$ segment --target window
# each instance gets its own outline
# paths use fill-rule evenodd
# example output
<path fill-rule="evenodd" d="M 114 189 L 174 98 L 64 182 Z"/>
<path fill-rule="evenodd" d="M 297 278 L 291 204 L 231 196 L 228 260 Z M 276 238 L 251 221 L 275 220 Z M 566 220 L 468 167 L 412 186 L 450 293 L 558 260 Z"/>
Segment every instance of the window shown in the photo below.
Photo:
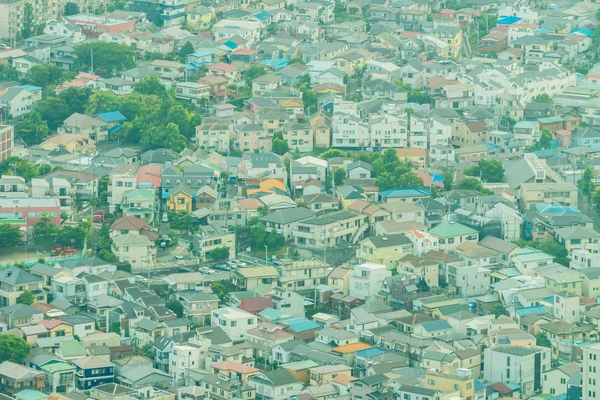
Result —
<path fill-rule="evenodd" d="M 252 325 L 253 323 L 253 319 L 248 319 L 247 322 L 248 325 Z"/>

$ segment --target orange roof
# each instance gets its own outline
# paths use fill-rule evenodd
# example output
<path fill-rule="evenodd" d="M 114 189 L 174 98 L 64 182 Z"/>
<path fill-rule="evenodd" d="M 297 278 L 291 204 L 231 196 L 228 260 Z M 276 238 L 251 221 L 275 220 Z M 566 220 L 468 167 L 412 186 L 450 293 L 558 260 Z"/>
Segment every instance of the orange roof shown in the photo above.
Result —
<path fill-rule="evenodd" d="M 212 364 L 212 367 L 216 369 L 228 371 L 233 371 L 237 373 L 245 374 L 252 373 L 257 373 L 261 371 L 258 369 L 241 363 L 227 360 L 228 361 L 223 361 L 218 363 Z"/>
<path fill-rule="evenodd" d="M 398 156 L 399 157 L 424 157 L 428 154 L 427 153 L 426 149 L 416 148 L 399 148 L 395 149 Z"/>
<path fill-rule="evenodd" d="M 238 68 L 233 65 L 224 63 L 225 62 L 219 62 L 217 63 L 212 65 L 207 68 L 210 70 L 215 70 L 229 72 L 233 72 L 238 71 Z"/>
<path fill-rule="evenodd" d="M 351 210 L 371 215 L 380 210 L 381 208 L 366 201 L 362 200 L 357 200 L 347 207 L 347 209 L 351 209 Z"/>
<path fill-rule="evenodd" d="M 38 324 L 43 326 L 47 328 L 48 329 L 52 329 L 62 324 L 64 324 L 71 325 L 66 322 L 59 320 L 53 319 L 51 320 L 43 320 L 38 322 Z"/>
<path fill-rule="evenodd" d="M 335 347 L 330 350 L 340 353 L 354 353 L 359 351 L 362 350 L 368 349 L 373 347 L 372 345 L 361 342 L 356 342 L 358 343 L 354 343 L 336 347 Z"/>
<path fill-rule="evenodd" d="M 255 199 L 250 198 L 246 199 L 242 199 L 238 200 L 238 204 L 242 207 L 247 210 L 252 209 L 257 209 L 264 206 L 264 205 L 259 199 Z"/>
<path fill-rule="evenodd" d="M 342 385 L 346 386 L 350 385 L 351 382 L 356 379 L 358 379 L 350 375 L 342 374 L 340 374 L 336 376 L 336 377 L 332 379 L 332 382 L 338 383 Z"/>
<path fill-rule="evenodd" d="M 286 188 L 284 183 L 279 180 L 270 178 L 259 183 L 259 188 L 255 189 L 248 189 L 247 193 L 249 195 L 260 192 L 264 192 L 275 193 L 275 189 L 279 189 L 280 191 L 287 192 Z"/>

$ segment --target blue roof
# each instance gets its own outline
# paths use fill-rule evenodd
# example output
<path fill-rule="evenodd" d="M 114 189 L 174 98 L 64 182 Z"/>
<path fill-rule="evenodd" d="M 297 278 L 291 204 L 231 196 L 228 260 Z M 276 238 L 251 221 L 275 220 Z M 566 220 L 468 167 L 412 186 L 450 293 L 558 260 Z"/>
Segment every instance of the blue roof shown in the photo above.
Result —
<path fill-rule="evenodd" d="M 421 326 L 428 332 L 437 331 L 446 329 L 450 329 L 452 328 L 450 324 L 445 320 L 433 320 L 435 321 L 430 321 L 422 323 Z"/>
<path fill-rule="evenodd" d="M 268 66 L 274 69 L 278 69 L 283 68 L 288 65 L 289 61 L 288 59 L 283 58 L 279 58 L 277 59 L 267 59 L 260 62 L 260 64 L 263 64 Z"/>
<path fill-rule="evenodd" d="M 546 310 L 544 306 L 533 306 L 531 307 L 518 308 L 517 307 L 516 312 L 519 317 L 523 317 L 529 315 L 542 315 L 546 313 Z"/>
<path fill-rule="evenodd" d="M 291 330 L 295 332 L 301 332 L 321 327 L 315 322 L 309 320 L 305 318 L 290 317 L 281 319 L 281 321 L 288 325 Z"/>
<path fill-rule="evenodd" d="M 397 188 L 385 190 L 380 192 L 380 195 L 385 198 L 397 198 L 406 197 L 427 196 L 431 196 L 432 192 L 424 188 Z"/>
<path fill-rule="evenodd" d="M 556 155 L 556 153 L 551 149 L 539 149 L 541 150 L 537 150 L 534 152 L 538 158 L 544 158 L 555 157 Z"/>
<path fill-rule="evenodd" d="M 584 27 L 583 27 L 571 31 L 570 34 L 581 35 L 590 37 L 594 35 L 594 31 Z"/>
<path fill-rule="evenodd" d="M 270 321 L 278 321 L 284 313 L 282 311 L 268 307 L 258 313 L 259 316 Z"/>
<path fill-rule="evenodd" d="M 234 42 L 230 40 L 226 40 L 228 41 L 223 42 L 223 46 L 224 45 L 232 49 L 234 49 L 238 47 L 238 45 Z"/>
<path fill-rule="evenodd" d="M 49 396 L 39 391 L 26 389 L 14 395 L 17 399 L 30 400 L 37 400 L 42 398 L 46 398 Z"/>
<path fill-rule="evenodd" d="M 430 175 L 432 179 L 432 182 L 443 182 L 443 176 L 432 173 Z"/>
<path fill-rule="evenodd" d="M 211 57 L 214 53 L 212 51 L 208 50 L 199 50 L 195 52 L 187 55 L 189 56 L 186 57 L 202 57 L 210 55 Z"/>
<path fill-rule="evenodd" d="M 550 204 L 539 204 L 541 205 L 536 205 L 536 210 L 541 213 L 560 213 L 567 212 L 580 213 L 580 211 L 574 208 L 567 206 L 556 205 Z"/>
<path fill-rule="evenodd" d="M 379 348 L 370 348 L 368 349 L 361 350 L 357 352 L 356 351 L 356 356 L 358 356 L 368 358 L 376 356 L 387 352 L 386 350 Z"/>
<path fill-rule="evenodd" d="M 499 18 L 497 22 L 498 25 L 503 24 L 508 25 L 516 23 L 522 20 L 522 18 L 514 16 L 499 16 Z"/>
<path fill-rule="evenodd" d="M 475 391 L 478 391 L 486 388 L 487 386 L 479 380 L 478 379 L 474 379 L 474 387 Z"/>
<path fill-rule="evenodd" d="M 563 393 L 556 396 L 545 399 L 547 400 L 567 400 L 567 393 Z"/>
<path fill-rule="evenodd" d="M 545 34 L 551 32 L 548 29 L 544 28 L 539 28 L 535 30 L 534 33 L 539 34 Z"/>
<path fill-rule="evenodd" d="M 254 15 L 254 17 L 255 17 L 261 21 L 268 19 L 272 15 L 265 11 L 263 11 Z"/>
<path fill-rule="evenodd" d="M 107 123 L 116 122 L 122 122 L 127 120 L 127 119 L 121 112 L 117 111 L 110 111 L 108 112 L 98 113 L 97 116 Z"/>
<path fill-rule="evenodd" d="M 27 90 L 32 91 L 42 90 L 44 88 L 37 86 L 25 84 L 22 85 L 20 85 L 19 88 L 22 88 Z"/>

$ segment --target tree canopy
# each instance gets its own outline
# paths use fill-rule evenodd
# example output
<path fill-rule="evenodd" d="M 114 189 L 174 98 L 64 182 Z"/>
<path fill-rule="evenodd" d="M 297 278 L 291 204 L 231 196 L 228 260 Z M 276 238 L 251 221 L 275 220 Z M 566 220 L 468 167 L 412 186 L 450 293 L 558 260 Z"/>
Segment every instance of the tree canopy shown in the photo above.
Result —
<path fill-rule="evenodd" d="M 17 226 L 14 226 L 7 223 L 0 223 L 0 241 L 3 247 L 12 247 L 21 244 L 23 240 L 22 234 Z"/>
<path fill-rule="evenodd" d="M 0 362 L 9 361 L 19 364 L 23 362 L 29 353 L 30 347 L 25 340 L 21 338 L 11 334 L 4 334 L 0 336 Z"/>
<path fill-rule="evenodd" d="M 87 41 L 75 46 L 75 52 L 77 63 L 77 68 L 82 71 L 92 69 L 92 53 L 93 55 L 93 69 L 96 74 L 106 77 L 112 76 L 114 72 L 124 70 L 135 66 L 134 56 L 135 52 L 133 48 L 115 43 L 107 43 L 99 41 L 91 42 Z"/>
<path fill-rule="evenodd" d="M 479 176 L 482 182 L 502 182 L 504 174 L 504 167 L 500 161 L 496 160 L 481 159 L 476 166 L 469 167 L 465 169 L 464 174 L 470 176 Z"/>

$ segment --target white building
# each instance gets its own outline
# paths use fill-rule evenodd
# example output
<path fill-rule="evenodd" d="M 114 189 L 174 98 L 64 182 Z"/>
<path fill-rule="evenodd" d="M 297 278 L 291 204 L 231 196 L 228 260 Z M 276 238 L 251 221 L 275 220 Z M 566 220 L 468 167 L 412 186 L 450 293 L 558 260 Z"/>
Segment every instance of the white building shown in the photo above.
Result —
<path fill-rule="evenodd" d="M 468 297 L 479 296 L 489 293 L 490 277 L 490 270 L 477 264 L 465 261 L 461 261 L 454 263 L 448 264 L 446 268 L 446 280 L 453 292 L 461 297 Z"/>
<path fill-rule="evenodd" d="M 221 308 L 213 311 L 211 315 L 211 326 L 218 326 L 222 328 L 232 340 L 244 339 L 245 333 L 249 330 L 257 327 L 257 318 L 255 315 L 234 307 L 227 307 L 225 308 Z"/>
<path fill-rule="evenodd" d="M 573 292 L 562 291 L 554 294 L 554 317 L 559 319 L 567 323 L 571 323 L 580 322 L 580 310 L 579 295 Z"/>
<path fill-rule="evenodd" d="M 600 343 L 583 348 L 582 376 L 583 374 L 582 383 L 582 400 L 594 400 L 600 398 L 600 378 L 597 376 L 600 371 Z"/>
<path fill-rule="evenodd" d="M 490 382 L 519 382 L 521 385 L 521 396 L 529 396 L 542 390 L 542 374 L 551 369 L 551 349 L 544 347 L 527 347 L 507 345 L 503 345 L 490 348 L 486 348 L 484 352 L 484 358 L 486 361 L 484 367 L 484 380 Z"/>
<path fill-rule="evenodd" d="M 406 148 L 408 136 L 407 132 L 406 121 L 403 120 L 395 116 L 387 114 L 371 114 L 369 117 L 370 130 L 369 145 L 374 146 L 387 148 L 391 147 L 396 148 Z"/>
<path fill-rule="evenodd" d="M 388 270 L 386 266 L 382 264 L 365 263 L 355 267 L 350 276 L 350 296 L 366 300 L 375 295 L 380 291 L 382 284 L 386 277 L 391 276 L 391 271 Z"/>
<path fill-rule="evenodd" d="M 200 365 L 200 348 L 186 345 L 174 345 L 169 356 L 169 371 L 175 384 L 182 384 L 185 386 L 189 385 L 189 374 L 187 371 L 191 369 L 198 369 L 204 367 Z"/>
<path fill-rule="evenodd" d="M 368 145 L 369 141 L 369 125 L 361 119 L 357 103 L 347 101 L 343 101 L 335 104 L 335 111 L 332 117 L 332 147 L 356 148 Z"/>

